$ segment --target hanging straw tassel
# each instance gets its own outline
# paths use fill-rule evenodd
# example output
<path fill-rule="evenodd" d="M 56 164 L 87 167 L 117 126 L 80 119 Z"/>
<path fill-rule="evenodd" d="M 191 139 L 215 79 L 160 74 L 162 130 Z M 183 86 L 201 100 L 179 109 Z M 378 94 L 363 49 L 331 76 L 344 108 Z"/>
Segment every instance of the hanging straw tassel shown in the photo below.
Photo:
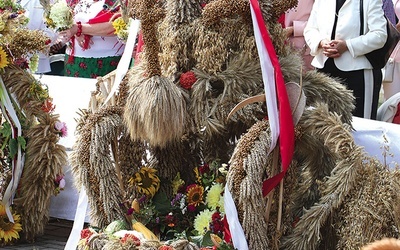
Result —
<path fill-rule="evenodd" d="M 133 140 L 146 140 L 150 145 L 163 147 L 169 142 L 180 139 L 183 134 L 186 117 L 186 103 L 180 89 L 169 79 L 161 75 L 158 54 L 160 47 L 157 37 L 155 23 L 163 17 L 163 13 L 161 9 L 153 6 L 157 1 L 142 0 L 139 12 L 141 16 L 143 38 L 145 46 L 145 51 L 144 55 L 146 68 L 146 74 L 139 73 L 130 78 L 130 88 L 124 113 L 124 121 Z"/>

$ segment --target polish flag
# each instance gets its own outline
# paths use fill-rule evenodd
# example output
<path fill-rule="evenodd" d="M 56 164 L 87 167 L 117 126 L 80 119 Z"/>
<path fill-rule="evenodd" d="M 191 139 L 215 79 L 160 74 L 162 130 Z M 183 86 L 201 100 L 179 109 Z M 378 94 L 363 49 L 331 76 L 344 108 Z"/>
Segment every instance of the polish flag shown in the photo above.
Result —
<path fill-rule="evenodd" d="M 249 0 L 251 10 L 254 33 L 260 60 L 266 98 L 268 116 L 271 132 L 271 145 L 269 153 L 274 149 L 277 144 L 279 139 L 279 145 L 282 167 L 280 173 L 264 181 L 262 189 L 264 198 L 274 187 L 276 187 L 283 178 L 287 171 L 292 159 L 294 150 L 294 127 L 291 108 L 286 90 L 285 84 L 278 59 L 260 10 L 258 0 Z M 224 197 L 226 216 L 230 231 L 233 244 L 238 250 L 248 250 L 248 247 L 243 230 L 238 220 L 236 208 L 228 188 L 225 188 L 225 192 Z"/>

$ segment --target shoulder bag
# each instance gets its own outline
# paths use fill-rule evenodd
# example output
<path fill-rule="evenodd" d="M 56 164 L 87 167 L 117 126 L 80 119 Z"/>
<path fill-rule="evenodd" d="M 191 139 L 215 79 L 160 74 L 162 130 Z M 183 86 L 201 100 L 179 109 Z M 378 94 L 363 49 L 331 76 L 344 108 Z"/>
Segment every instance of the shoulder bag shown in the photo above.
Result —
<path fill-rule="evenodd" d="M 373 69 L 382 69 L 385 65 L 398 42 L 400 38 L 400 33 L 391 23 L 385 16 L 387 24 L 387 39 L 383 47 L 370 52 L 365 55 L 373 67 Z M 363 0 L 360 0 L 360 23 L 361 21 L 360 30 L 360 35 L 364 34 L 364 29 Z"/>

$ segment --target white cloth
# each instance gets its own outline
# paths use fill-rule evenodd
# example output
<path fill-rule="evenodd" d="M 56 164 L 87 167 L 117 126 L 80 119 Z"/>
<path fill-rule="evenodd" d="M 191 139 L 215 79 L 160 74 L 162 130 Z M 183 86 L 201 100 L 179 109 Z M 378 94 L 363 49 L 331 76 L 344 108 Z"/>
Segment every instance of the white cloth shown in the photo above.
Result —
<path fill-rule="evenodd" d="M 400 103 L 400 92 L 392 96 L 386 101 L 378 108 L 377 116 L 377 120 L 385 122 L 392 122 L 394 117 L 396 113 L 398 108 L 398 104 Z"/>
<path fill-rule="evenodd" d="M 355 117 L 353 117 L 353 122 L 352 124 L 355 130 L 353 133 L 354 139 L 356 144 L 360 146 L 364 147 L 365 152 L 369 155 L 378 159 L 382 164 L 386 164 L 391 170 L 397 166 L 400 166 L 400 125 L 385 122 L 377 121 Z M 388 150 L 385 154 L 385 147 Z"/>

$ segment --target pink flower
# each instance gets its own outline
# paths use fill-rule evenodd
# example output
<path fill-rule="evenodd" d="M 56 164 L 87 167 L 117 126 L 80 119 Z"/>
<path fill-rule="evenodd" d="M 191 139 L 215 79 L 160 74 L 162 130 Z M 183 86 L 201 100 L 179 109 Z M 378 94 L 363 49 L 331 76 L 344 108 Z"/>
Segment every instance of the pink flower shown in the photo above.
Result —
<path fill-rule="evenodd" d="M 66 182 L 64 178 L 60 180 L 59 184 L 59 188 L 62 190 L 65 188 Z"/>
<path fill-rule="evenodd" d="M 65 122 L 61 122 L 57 121 L 55 124 L 55 129 L 59 131 L 61 133 L 61 137 L 66 137 L 67 135 L 67 127 Z"/>

